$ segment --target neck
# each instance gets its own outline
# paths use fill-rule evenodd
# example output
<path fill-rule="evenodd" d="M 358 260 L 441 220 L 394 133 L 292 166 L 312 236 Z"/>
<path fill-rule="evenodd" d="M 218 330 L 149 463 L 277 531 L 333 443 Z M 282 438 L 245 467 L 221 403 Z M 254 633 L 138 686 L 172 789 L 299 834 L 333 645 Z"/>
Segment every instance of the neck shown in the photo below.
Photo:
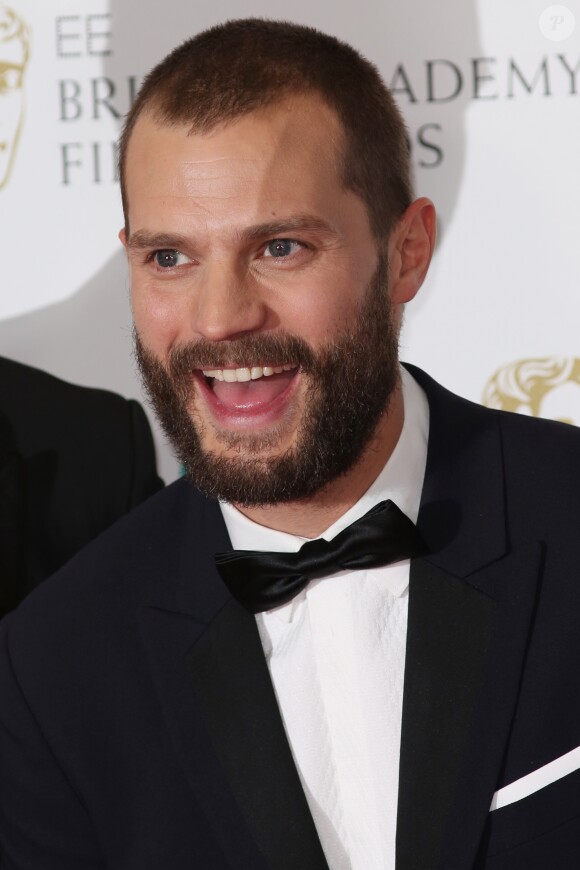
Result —
<path fill-rule="evenodd" d="M 303 537 L 312 538 L 319 536 L 358 501 L 378 476 L 393 452 L 401 434 L 404 418 L 403 398 L 400 383 L 390 398 L 388 410 L 380 420 L 374 435 L 358 462 L 346 473 L 332 482 L 308 499 L 292 502 L 247 508 L 236 505 L 237 509 L 251 520 L 263 526 Z"/>

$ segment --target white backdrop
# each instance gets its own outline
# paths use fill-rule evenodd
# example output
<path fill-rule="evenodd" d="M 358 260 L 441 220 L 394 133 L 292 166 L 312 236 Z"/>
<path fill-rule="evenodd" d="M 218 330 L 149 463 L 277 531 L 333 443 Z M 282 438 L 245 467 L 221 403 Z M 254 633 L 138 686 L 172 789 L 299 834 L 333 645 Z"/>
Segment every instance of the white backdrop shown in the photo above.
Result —
<path fill-rule="evenodd" d="M 142 397 L 132 362 L 127 272 L 117 233 L 122 221 L 114 155 L 120 120 L 145 72 L 182 39 L 218 21 L 250 15 L 287 18 L 319 27 L 349 41 L 375 62 L 395 91 L 409 127 L 413 150 L 417 193 L 433 197 L 440 214 L 440 241 L 428 282 L 408 311 L 402 339 L 402 357 L 422 366 L 449 387 L 476 401 L 580 422 L 580 302 L 578 291 L 580 264 L 579 156 L 580 152 L 580 0 L 553 8 L 543 0 L 405 0 L 332 1 L 218 0 L 203 5 L 184 0 L 9 0 L 8 5 L 27 26 L 29 55 L 21 90 L 1 75 L 10 45 L 1 40 L 6 13 L 0 1 L 0 168 L 14 141 L 14 106 L 22 106 L 22 122 L 10 169 L 0 181 L 0 230 L 1 236 L 0 353 L 45 369 L 72 381 L 111 388 L 128 396 Z M 161 471 L 167 481 L 175 476 L 176 465 L 156 429 Z"/>

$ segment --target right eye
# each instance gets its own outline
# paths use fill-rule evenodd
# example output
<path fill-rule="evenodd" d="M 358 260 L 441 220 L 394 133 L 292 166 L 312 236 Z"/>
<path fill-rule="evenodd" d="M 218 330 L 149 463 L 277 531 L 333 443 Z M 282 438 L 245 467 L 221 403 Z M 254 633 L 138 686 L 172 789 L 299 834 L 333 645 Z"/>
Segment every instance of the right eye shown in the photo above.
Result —
<path fill-rule="evenodd" d="M 277 238 L 268 242 L 264 251 L 264 256 L 267 258 L 282 259 L 287 259 L 293 254 L 299 252 L 304 246 L 303 244 L 292 239 L 284 238 Z"/>
<path fill-rule="evenodd" d="M 163 249 L 156 251 L 153 255 L 153 260 L 157 266 L 163 269 L 168 269 L 175 268 L 181 265 L 191 262 L 187 256 L 174 249 Z"/>

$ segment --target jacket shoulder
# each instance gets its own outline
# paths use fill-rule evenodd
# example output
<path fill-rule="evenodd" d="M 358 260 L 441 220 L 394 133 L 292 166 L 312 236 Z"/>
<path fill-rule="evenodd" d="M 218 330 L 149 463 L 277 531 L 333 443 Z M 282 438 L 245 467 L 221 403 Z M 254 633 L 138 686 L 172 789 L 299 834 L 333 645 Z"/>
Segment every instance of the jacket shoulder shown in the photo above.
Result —
<path fill-rule="evenodd" d="M 493 426 L 499 427 L 503 438 L 509 443 L 516 441 L 523 453 L 538 451 L 546 453 L 546 459 L 557 459 L 550 455 L 556 446 L 573 454 L 580 450 L 580 428 L 569 424 L 530 416 L 518 413 L 488 408 L 458 395 L 445 388 L 416 366 L 405 364 L 405 366 L 425 391 L 429 401 L 430 413 L 442 427 L 452 428 L 460 427 L 482 429 Z"/>
<path fill-rule="evenodd" d="M 0 357 L 0 410 L 12 428 L 19 451 L 26 455 L 41 446 L 52 446 L 64 441 L 72 441 L 81 434 L 91 431 L 94 442 L 110 430 L 129 430 L 132 424 L 132 408 L 139 405 L 133 400 L 128 400 L 111 391 L 69 383 L 53 375 L 27 365 Z M 42 419 L 42 427 L 37 426 Z"/>
<path fill-rule="evenodd" d="M 507 516 L 512 542 L 533 538 L 544 541 L 556 536 L 575 540 L 580 508 L 580 488 L 578 484 L 576 469 L 580 467 L 580 429 L 572 425 L 484 407 L 451 393 L 419 369 L 407 366 L 426 393 L 430 410 L 430 455 L 435 465 L 440 465 L 446 475 L 456 473 L 459 467 L 464 477 L 456 486 L 470 487 L 473 477 L 502 479 L 501 492 Z M 474 469 L 474 462 L 482 466 Z"/>

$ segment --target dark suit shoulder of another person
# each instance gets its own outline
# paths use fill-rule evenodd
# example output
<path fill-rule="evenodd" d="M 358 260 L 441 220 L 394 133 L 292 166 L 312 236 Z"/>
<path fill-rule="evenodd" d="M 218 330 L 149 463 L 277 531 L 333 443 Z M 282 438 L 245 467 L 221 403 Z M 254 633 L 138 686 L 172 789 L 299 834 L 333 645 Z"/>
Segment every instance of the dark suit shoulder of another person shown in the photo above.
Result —
<path fill-rule="evenodd" d="M 139 404 L 108 391 L 75 385 L 23 364 L 0 358 L 0 525 L 2 529 L 3 545 L 0 561 L 0 611 L 11 609 L 24 595 L 59 568 L 91 540 L 163 485 L 157 474 L 152 436 L 145 414 Z"/>

